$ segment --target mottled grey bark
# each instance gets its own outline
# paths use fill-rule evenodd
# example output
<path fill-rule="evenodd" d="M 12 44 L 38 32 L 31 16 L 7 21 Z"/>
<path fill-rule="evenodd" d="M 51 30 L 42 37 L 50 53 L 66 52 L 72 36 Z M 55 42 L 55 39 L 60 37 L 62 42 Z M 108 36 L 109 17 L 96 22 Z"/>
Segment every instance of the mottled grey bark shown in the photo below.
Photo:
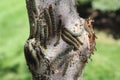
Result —
<path fill-rule="evenodd" d="M 96 37 L 91 24 L 93 20 L 89 18 L 85 20 L 79 16 L 76 10 L 76 5 L 75 0 L 26 0 L 27 7 L 29 19 L 30 27 L 30 35 L 27 41 L 26 42 L 24 49 L 26 61 L 30 71 L 32 73 L 33 79 L 34 80 L 82 80 L 82 72 L 87 61 L 91 54 L 94 50 L 95 44 L 95 37 Z"/>

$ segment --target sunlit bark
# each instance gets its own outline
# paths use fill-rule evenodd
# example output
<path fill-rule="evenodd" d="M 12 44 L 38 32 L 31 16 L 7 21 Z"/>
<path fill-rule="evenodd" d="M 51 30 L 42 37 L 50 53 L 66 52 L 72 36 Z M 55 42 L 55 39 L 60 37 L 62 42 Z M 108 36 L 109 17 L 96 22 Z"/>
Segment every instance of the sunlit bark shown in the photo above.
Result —
<path fill-rule="evenodd" d="M 90 57 L 94 50 L 95 44 L 95 39 L 96 37 L 94 32 L 92 28 L 92 24 L 93 20 L 89 18 L 85 20 L 79 16 L 76 10 L 76 5 L 75 0 L 26 0 L 27 7 L 29 19 L 30 27 L 30 35 L 27 41 L 26 42 L 24 49 L 26 61 L 30 71 L 32 73 L 33 79 L 34 80 L 82 80 L 82 74 L 84 67 L 87 62 L 88 58 Z"/>

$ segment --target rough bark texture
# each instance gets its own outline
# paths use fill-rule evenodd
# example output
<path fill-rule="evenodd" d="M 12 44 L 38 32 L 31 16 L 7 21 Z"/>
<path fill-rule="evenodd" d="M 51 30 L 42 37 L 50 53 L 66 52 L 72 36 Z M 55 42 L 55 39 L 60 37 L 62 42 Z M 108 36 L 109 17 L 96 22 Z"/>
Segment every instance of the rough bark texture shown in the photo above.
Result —
<path fill-rule="evenodd" d="M 34 80 L 82 80 L 82 72 L 86 63 L 87 63 L 88 58 L 90 57 L 94 50 L 95 44 L 95 39 L 96 37 L 92 27 L 92 24 L 93 20 L 89 18 L 87 19 L 80 18 L 76 10 L 76 5 L 75 0 L 26 0 L 27 8 L 29 17 L 30 29 L 30 35 L 24 47 L 25 56 L 27 64 L 31 73 L 32 73 L 33 79 Z"/>

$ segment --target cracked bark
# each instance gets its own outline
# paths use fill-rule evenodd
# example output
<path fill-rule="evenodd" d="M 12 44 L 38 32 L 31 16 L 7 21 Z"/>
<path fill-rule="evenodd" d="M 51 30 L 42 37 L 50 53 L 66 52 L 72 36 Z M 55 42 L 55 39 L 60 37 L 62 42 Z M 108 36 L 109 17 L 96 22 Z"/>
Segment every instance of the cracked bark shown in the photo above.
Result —
<path fill-rule="evenodd" d="M 24 46 L 24 50 L 26 61 L 30 71 L 33 77 L 33 80 L 82 80 L 82 73 L 86 63 L 87 63 L 88 57 L 89 59 L 94 50 L 95 44 L 95 39 L 96 37 L 92 27 L 92 24 L 93 20 L 89 18 L 85 20 L 79 16 L 76 10 L 76 0 L 26 0 L 26 4 L 28 12 L 29 21 L 30 25 L 30 35 Z"/>

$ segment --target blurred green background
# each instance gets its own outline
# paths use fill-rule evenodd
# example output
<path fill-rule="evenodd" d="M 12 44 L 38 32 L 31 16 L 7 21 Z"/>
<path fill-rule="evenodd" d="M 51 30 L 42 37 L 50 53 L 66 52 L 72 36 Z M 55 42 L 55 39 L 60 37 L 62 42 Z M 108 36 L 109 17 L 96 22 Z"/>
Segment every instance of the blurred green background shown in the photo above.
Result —
<path fill-rule="evenodd" d="M 31 75 L 28 70 L 24 56 L 23 49 L 24 44 L 27 39 L 29 35 L 29 25 L 26 7 L 25 2 L 25 0 L 1 0 L 0 3 L 0 80 L 31 80 Z M 118 39 L 114 39 L 112 34 L 108 34 L 108 29 L 106 30 L 100 30 L 96 28 L 96 33 L 98 38 L 97 41 L 97 51 L 95 51 L 95 54 L 90 58 L 92 58 L 92 62 L 90 59 L 85 68 L 84 75 L 84 80 L 120 80 L 120 40 Z M 97 9 L 101 11 L 103 14 L 107 12 L 111 12 L 114 13 L 115 11 L 120 9 L 120 1 L 118 0 L 79 0 L 79 5 L 87 5 L 91 4 L 92 5 L 91 9 L 93 10 Z M 81 16 L 85 16 L 87 15 L 83 15 Z M 99 19 L 95 19 L 98 20 L 99 22 Z"/>

